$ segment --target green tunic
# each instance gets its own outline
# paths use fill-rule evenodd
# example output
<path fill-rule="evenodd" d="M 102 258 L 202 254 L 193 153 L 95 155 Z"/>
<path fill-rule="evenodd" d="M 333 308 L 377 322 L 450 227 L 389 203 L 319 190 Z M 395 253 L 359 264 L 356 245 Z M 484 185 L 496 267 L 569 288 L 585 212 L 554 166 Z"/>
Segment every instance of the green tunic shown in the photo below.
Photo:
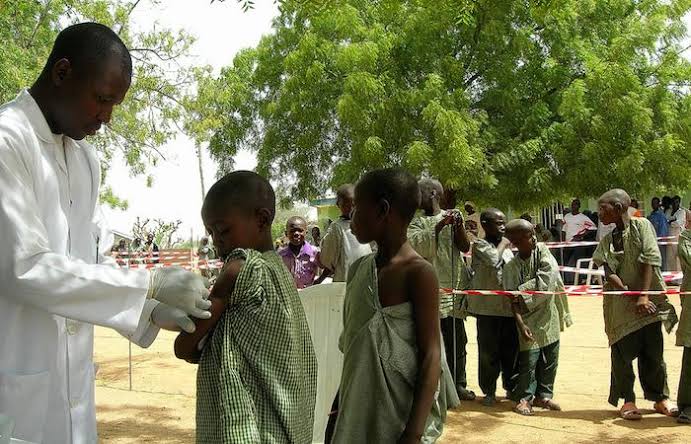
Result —
<path fill-rule="evenodd" d="M 680 236 L 678 246 L 678 252 L 684 275 L 680 289 L 683 293 L 691 291 L 691 230 L 686 230 Z M 680 296 L 682 308 L 679 324 L 677 328 L 677 336 L 676 345 L 687 347 L 691 347 L 691 295 L 687 294 Z"/>
<path fill-rule="evenodd" d="M 653 266 L 653 275 L 650 290 L 662 290 L 666 288 L 660 271 L 661 257 L 654 229 L 651 223 L 646 218 L 633 218 L 626 225 L 622 234 L 623 238 L 623 252 L 615 252 L 612 242 L 613 233 L 607 234 L 600 242 L 593 256 L 593 261 L 599 266 L 607 263 L 611 271 L 619 276 L 624 284 L 630 290 L 640 290 L 642 286 L 641 264 L 649 264 Z M 662 321 L 669 333 L 677 321 L 677 317 L 674 308 L 669 302 L 666 295 L 658 295 L 650 296 L 650 300 L 656 304 L 657 312 L 652 315 L 641 315 L 636 312 L 637 297 L 620 295 L 604 295 L 603 302 L 605 329 L 610 346 L 629 334 L 634 332 L 647 325 L 657 322 Z M 605 290 L 612 290 L 612 287 L 605 286 Z"/>
<path fill-rule="evenodd" d="M 513 258 L 511 250 L 506 247 L 500 259 L 497 247 L 483 239 L 479 239 L 473 243 L 472 252 L 472 270 L 473 274 L 471 279 L 470 288 L 478 290 L 502 290 L 502 270 L 505 264 Z M 470 314 L 477 315 L 492 316 L 513 317 L 510 299 L 504 296 L 485 295 L 481 296 L 468 296 L 467 301 L 467 310 Z"/>
<path fill-rule="evenodd" d="M 433 265 L 441 288 L 458 288 L 465 267 L 460 250 L 452 242 L 452 226 L 448 225 L 443 228 L 437 238 L 436 231 L 436 226 L 444 217 L 444 211 L 434 216 L 418 216 L 410 223 L 407 235 L 409 241 L 417 253 Z M 442 295 L 440 302 L 440 312 L 443 319 L 453 311 L 454 296 Z M 456 302 L 459 307 L 463 301 L 458 297 Z"/>
<path fill-rule="evenodd" d="M 317 362 L 305 314 L 292 277 L 277 254 L 272 251 L 261 254 L 255 250 L 238 250 L 231 253 L 228 261 L 240 259 L 245 260 L 232 292 L 227 298 L 227 307 L 202 352 L 197 377 L 197 443 L 309 443 L 312 439 L 317 380 Z"/>
<path fill-rule="evenodd" d="M 343 369 L 339 392 L 339 411 L 333 439 L 333 443 L 395 443 L 400 437 L 410 416 L 418 372 L 417 351 L 413 308 L 410 302 L 382 308 L 379 298 L 375 255 L 369 255 L 355 262 L 350 268 L 343 312 L 344 328 L 338 345 L 344 355 Z M 435 401 L 429 414 L 422 442 L 435 442 L 441 435 L 447 407 L 457 406 L 459 401 L 442 351 L 440 381 Z"/>
<path fill-rule="evenodd" d="M 519 330 L 519 349 L 524 351 L 542 348 L 559 341 L 562 328 L 562 322 L 569 327 L 571 323 L 568 302 L 565 294 L 549 295 L 527 295 L 521 295 L 521 307 L 522 317 L 525 323 L 532 332 L 534 337 L 533 341 L 526 340 Z M 564 287 L 559 271 L 557 262 L 547 247 L 543 243 L 539 243 L 528 259 L 522 259 L 517 255 L 503 268 L 503 281 L 504 289 L 521 291 L 532 290 L 560 292 L 564 292 Z"/>

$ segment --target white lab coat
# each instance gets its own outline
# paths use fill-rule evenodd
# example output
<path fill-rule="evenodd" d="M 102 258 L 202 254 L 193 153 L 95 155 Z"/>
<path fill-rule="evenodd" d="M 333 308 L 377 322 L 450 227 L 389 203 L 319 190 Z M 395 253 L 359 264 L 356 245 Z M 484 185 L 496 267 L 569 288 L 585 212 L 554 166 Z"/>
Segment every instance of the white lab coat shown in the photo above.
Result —
<path fill-rule="evenodd" d="M 0 108 L 0 412 L 15 419 L 15 437 L 37 443 L 76 444 L 97 443 L 94 395 L 93 324 L 114 328 L 144 347 L 150 345 L 159 330 L 148 322 L 155 302 L 146 300 L 149 276 L 145 270 L 128 271 L 97 263 L 97 241 L 102 230 L 94 221 L 99 195 L 100 167 L 93 148 L 87 143 L 53 135 L 37 104 L 25 90 L 13 101 Z"/>

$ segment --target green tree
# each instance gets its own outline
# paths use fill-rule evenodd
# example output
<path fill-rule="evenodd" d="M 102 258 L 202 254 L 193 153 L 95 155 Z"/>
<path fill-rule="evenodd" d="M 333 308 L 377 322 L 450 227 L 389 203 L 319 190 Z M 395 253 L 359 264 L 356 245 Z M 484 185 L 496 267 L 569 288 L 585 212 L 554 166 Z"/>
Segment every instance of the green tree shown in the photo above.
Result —
<path fill-rule="evenodd" d="M 141 32 L 131 30 L 131 14 L 143 2 L 135 0 L 0 0 L 0 104 L 10 100 L 23 88 L 30 86 L 42 69 L 58 32 L 66 26 L 83 21 L 97 21 L 114 29 L 130 49 L 134 64 L 133 81 L 125 101 L 115 111 L 111 123 L 105 127 L 104 131 L 89 140 L 100 150 L 104 180 L 116 149 L 121 151 L 133 174 L 145 174 L 147 167 L 166 157 L 161 147 L 178 132 L 177 122 L 186 118 L 184 106 L 185 96 L 194 81 L 193 71 L 184 63 L 194 39 L 183 31 L 157 27 Z M 126 208 L 126 202 L 120 201 L 112 189 L 103 188 L 102 200 L 116 207 Z"/>
<path fill-rule="evenodd" d="M 199 85 L 200 115 L 208 125 L 195 136 L 208 146 L 222 173 L 232 167 L 232 157 L 240 149 L 253 149 L 258 155 L 258 171 L 281 183 L 295 200 L 311 198 L 340 183 L 357 179 L 365 170 L 401 164 L 415 173 L 439 177 L 448 189 L 481 201 L 524 208 L 572 195 L 592 196 L 616 185 L 637 194 L 660 188 L 685 188 L 691 185 L 691 131 L 690 64 L 683 56 L 686 31 L 682 18 L 691 8 L 690 0 L 553 0 L 549 1 L 433 0 L 339 0 L 316 9 L 297 1 L 283 1 L 271 35 L 265 36 L 256 47 L 239 52 L 230 67 Z"/>

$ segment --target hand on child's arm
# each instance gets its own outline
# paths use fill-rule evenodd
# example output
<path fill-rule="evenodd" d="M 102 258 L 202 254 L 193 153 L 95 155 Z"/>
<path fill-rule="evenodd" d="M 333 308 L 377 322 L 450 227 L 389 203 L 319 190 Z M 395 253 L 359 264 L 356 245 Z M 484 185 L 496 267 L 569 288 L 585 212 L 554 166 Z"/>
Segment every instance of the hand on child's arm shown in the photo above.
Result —
<path fill-rule="evenodd" d="M 234 288 L 235 282 L 244 262 L 240 260 L 228 263 L 223 269 L 211 291 L 210 297 L 211 305 L 211 318 L 202 320 L 200 319 L 195 319 L 196 329 L 193 334 L 183 332 L 176 338 L 174 346 L 175 354 L 178 358 L 194 363 L 198 361 L 201 355 L 198 345 L 203 338 L 211 332 L 221 317 L 226 308 L 226 301 L 228 297 L 232 292 Z"/>

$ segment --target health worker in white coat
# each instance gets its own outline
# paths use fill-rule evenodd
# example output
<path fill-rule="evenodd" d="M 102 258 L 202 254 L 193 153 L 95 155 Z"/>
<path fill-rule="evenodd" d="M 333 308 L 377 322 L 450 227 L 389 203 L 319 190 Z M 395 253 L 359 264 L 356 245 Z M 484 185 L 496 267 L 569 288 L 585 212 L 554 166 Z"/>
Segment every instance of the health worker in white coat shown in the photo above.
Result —
<path fill-rule="evenodd" d="M 124 270 L 99 262 L 98 241 L 101 229 L 94 221 L 99 197 L 100 167 L 94 148 L 82 140 L 110 121 L 113 107 L 122 102 L 131 82 L 132 65 L 128 50 L 115 33 L 103 25 L 84 23 L 67 28 L 58 35 L 45 67 L 33 86 L 0 108 L 0 411 L 15 421 L 14 437 L 37 443 L 77 444 L 97 442 L 94 396 L 93 325 L 112 327 L 142 346 L 150 345 L 160 328 L 193 331 L 194 325 L 187 315 L 208 319 L 208 292 L 199 276 L 181 269 Z"/>

